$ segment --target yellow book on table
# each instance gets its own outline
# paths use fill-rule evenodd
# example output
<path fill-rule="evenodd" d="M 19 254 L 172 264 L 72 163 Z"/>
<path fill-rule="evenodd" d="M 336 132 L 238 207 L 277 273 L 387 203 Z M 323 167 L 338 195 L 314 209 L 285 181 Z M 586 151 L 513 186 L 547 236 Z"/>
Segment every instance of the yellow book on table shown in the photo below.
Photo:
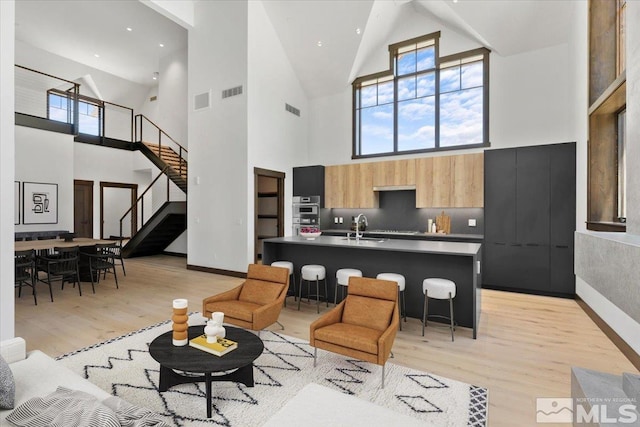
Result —
<path fill-rule="evenodd" d="M 223 338 L 218 337 L 217 342 L 211 343 L 207 343 L 207 336 L 204 334 L 190 340 L 189 345 L 195 348 L 199 349 L 203 351 L 208 352 L 217 356 L 222 356 L 237 348 L 237 342 Z"/>

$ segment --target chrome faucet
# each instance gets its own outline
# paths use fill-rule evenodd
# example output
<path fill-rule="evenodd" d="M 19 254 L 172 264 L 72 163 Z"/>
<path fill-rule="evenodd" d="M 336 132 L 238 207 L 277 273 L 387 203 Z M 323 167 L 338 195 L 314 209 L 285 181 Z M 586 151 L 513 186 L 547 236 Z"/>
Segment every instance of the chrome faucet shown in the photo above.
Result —
<path fill-rule="evenodd" d="M 364 225 L 368 227 L 368 221 L 365 215 L 361 213 L 356 217 L 355 223 L 356 221 L 356 228 L 355 232 L 356 242 L 359 242 L 359 239 L 364 236 L 359 232 L 359 227 L 360 219 L 363 218 L 364 220 Z"/>

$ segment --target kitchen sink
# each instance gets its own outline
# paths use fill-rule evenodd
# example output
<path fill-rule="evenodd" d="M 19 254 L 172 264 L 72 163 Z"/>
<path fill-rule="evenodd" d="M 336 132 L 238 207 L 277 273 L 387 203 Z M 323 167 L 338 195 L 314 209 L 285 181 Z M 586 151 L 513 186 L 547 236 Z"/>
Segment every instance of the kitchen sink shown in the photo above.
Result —
<path fill-rule="evenodd" d="M 362 237 L 358 240 L 362 241 L 373 242 L 381 243 L 386 241 L 389 240 L 384 238 L 368 237 Z M 351 238 L 343 237 L 342 240 L 351 240 L 355 242 L 356 240 L 355 236 Z"/>

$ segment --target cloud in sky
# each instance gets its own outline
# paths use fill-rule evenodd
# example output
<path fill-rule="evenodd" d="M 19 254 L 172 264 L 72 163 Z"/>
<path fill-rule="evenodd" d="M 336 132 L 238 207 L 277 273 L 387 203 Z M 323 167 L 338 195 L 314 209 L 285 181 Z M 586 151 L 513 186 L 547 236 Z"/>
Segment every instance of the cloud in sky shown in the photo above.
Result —
<path fill-rule="evenodd" d="M 393 151 L 393 103 L 361 110 L 361 126 L 360 130 L 361 134 L 361 144 L 362 150 L 361 154 L 369 154 Z"/>
<path fill-rule="evenodd" d="M 428 97 L 426 98 L 421 98 L 410 101 L 405 101 L 398 104 L 398 150 L 402 151 L 409 150 L 431 148 L 435 146 L 435 97 Z"/>
<path fill-rule="evenodd" d="M 441 95 L 440 102 L 440 147 L 452 146 L 466 144 L 478 144 L 483 142 L 483 88 L 474 88 L 461 91 Z"/>
<path fill-rule="evenodd" d="M 479 144 L 483 142 L 483 65 L 481 61 L 440 69 L 440 110 L 439 145 L 443 147 L 471 144 Z M 435 147 L 435 71 L 398 79 L 397 126 L 398 151 L 404 151 L 431 148 Z M 394 128 L 393 80 L 361 89 L 362 105 L 360 112 L 362 154 L 393 152 Z M 433 48 L 426 48 L 417 53 L 413 51 L 399 56 L 398 65 L 398 74 L 415 73 L 416 57 L 419 63 L 418 68 L 432 66 L 430 61 L 434 61 Z"/>

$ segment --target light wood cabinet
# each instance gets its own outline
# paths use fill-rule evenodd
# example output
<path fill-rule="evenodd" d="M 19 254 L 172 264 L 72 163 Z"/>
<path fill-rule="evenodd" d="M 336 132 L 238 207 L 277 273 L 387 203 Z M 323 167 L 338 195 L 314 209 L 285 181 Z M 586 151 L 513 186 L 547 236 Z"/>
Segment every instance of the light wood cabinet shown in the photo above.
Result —
<path fill-rule="evenodd" d="M 415 185 L 416 180 L 415 171 L 415 159 L 406 159 L 402 160 L 386 161 L 371 163 L 373 166 L 373 186 L 377 187 L 384 186 L 400 186 Z"/>
<path fill-rule="evenodd" d="M 325 208 L 378 208 L 378 198 L 373 189 L 373 163 L 358 163 L 358 164 L 327 166 L 325 169 Z"/>
<path fill-rule="evenodd" d="M 325 208 L 338 208 L 346 206 L 346 192 L 347 180 L 346 176 L 347 170 L 347 165 L 337 165 L 333 166 L 325 166 Z"/>
<path fill-rule="evenodd" d="M 482 207 L 484 198 L 483 185 L 483 176 L 484 170 L 482 153 L 461 155 L 421 158 L 416 160 L 415 174 L 416 178 L 416 208 L 445 207 Z"/>
<path fill-rule="evenodd" d="M 425 158 L 329 166 L 325 167 L 325 208 L 379 208 L 379 193 L 373 191 L 373 187 L 416 185 L 416 208 L 449 207 L 482 207 L 484 198 L 483 187 L 484 162 L 482 153 L 464 155 L 429 157 Z"/>

